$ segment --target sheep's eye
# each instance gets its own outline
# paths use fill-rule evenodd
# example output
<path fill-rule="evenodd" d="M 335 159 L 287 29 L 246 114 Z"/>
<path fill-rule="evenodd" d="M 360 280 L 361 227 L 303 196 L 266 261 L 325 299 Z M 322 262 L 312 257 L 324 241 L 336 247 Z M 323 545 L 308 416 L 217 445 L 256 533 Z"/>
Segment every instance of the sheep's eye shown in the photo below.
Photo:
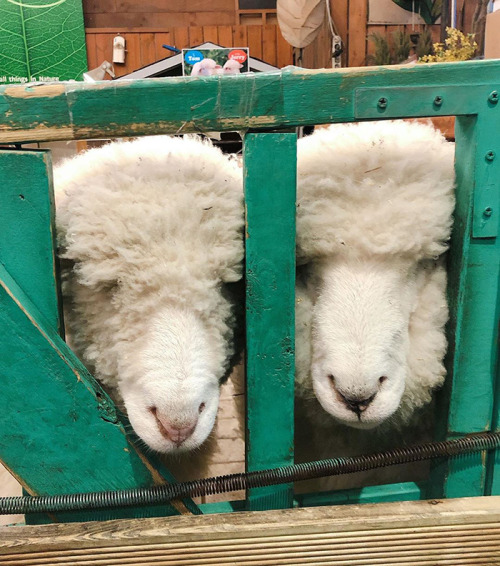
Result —
<path fill-rule="evenodd" d="M 379 379 L 379 384 L 381 385 L 388 379 L 387 376 L 381 376 Z"/>
<path fill-rule="evenodd" d="M 199 413 L 201 414 L 205 408 L 205 406 L 206 406 L 204 402 L 202 402 L 199 407 Z"/>

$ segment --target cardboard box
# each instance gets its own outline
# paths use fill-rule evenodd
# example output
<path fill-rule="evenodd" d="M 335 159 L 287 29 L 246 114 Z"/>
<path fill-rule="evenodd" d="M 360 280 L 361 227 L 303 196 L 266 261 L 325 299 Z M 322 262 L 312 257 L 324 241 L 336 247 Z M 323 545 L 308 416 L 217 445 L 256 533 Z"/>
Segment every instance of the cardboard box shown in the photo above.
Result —
<path fill-rule="evenodd" d="M 485 42 L 485 59 L 500 59 L 500 9 L 487 15 L 486 19 Z"/>

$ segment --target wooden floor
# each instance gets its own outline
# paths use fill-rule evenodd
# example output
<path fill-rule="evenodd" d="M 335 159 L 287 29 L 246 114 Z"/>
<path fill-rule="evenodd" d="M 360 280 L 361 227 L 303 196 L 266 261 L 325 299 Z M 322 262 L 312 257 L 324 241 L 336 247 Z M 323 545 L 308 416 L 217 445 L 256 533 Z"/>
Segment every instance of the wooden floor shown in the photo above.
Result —
<path fill-rule="evenodd" d="M 424 566 L 500 565 L 500 497 L 482 497 L 456 500 L 389 503 L 375 505 L 309 508 L 289 510 L 231 514 L 47 525 L 36 527 L 0 528 L 0 565 L 5 566 L 36 566 L 40 565 L 69 566 L 164 566 L 179 565 L 188 566 L 217 565 L 268 566 L 296 565 L 373 566 L 377 565 Z"/>

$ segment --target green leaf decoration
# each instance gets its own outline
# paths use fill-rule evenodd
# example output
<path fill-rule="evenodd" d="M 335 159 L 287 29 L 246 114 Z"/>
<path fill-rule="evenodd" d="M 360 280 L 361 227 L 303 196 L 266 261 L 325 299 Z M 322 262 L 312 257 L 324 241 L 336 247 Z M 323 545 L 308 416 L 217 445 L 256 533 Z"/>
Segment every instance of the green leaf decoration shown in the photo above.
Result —
<path fill-rule="evenodd" d="M 393 0 L 393 2 L 405 10 L 419 14 L 423 19 L 426 24 L 434 24 L 441 15 L 442 0 Z"/>
<path fill-rule="evenodd" d="M 81 0 L 0 0 L 0 83 L 16 84 L 34 81 L 65 80 L 81 80 L 83 72 L 87 70 L 85 39 Z"/>

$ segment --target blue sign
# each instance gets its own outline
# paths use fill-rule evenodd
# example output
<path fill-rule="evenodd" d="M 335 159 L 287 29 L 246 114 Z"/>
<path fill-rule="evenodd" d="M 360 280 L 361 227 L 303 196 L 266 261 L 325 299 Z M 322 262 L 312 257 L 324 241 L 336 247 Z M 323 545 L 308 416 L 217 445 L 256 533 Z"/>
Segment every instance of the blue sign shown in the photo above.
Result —
<path fill-rule="evenodd" d="M 204 59 L 204 55 L 199 51 L 195 50 L 191 50 L 186 52 L 184 58 L 186 63 L 193 65 L 198 62 Z"/>

